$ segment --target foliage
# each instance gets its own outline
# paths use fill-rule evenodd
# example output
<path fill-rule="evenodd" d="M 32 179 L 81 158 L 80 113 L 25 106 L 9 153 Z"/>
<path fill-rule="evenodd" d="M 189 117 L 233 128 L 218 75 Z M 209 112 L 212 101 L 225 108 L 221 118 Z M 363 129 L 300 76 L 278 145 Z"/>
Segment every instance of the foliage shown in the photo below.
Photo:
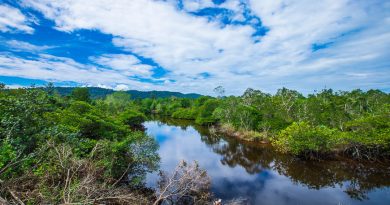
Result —
<path fill-rule="evenodd" d="M 132 99 L 142 99 L 151 98 L 149 99 L 156 98 L 168 98 L 173 97 L 182 98 L 195 99 L 201 96 L 201 95 L 193 93 L 184 94 L 179 92 L 159 91 L 143 91 L 133 90 L 130 90 L 126 91 L 120 91 L 131 95 Z M 89 92 L 92 99 L 103 99 L 107 97 L 107 96 L 116 92 L 115 90 L 97 87 L 87 87 Z M 59 95 L 64 96 L 69 96 L 75 88 L 76 87 L 54 87 L 54 88 L 58 93 Z"/>
<path fill-rule="evenodd" d="M 118 91 L 120 92 L 115 92 L 107 96 L 104 101 L 108 106 L 111 112 L 123 112 L 127 107 L 131 106 L 132 102 L 131 95 L 123 91 Z"/>
<path fill-rule="evenodd" d="M 289 126 L 285 129 L 281 131 L 274 143 L 280 151 L 292 153 L 297 155 L 306 156 L 311 156 L 318 153 L 323 154 L 331 151 L 331 150 L 337 142 L 338 131 L 335 129 L 330 129 L 324 126 L 312 126 L 306 122 L 302 122 L 296 123 L 295 122 Z"/>
<path fill-rule="evenodd" d="M 199 124 L 209 124 L 214 123 L 216 122 L 216 118 L 213 115 L 213 113 L 218 106 L 219 105 L 219 101 L 215 99 L 207 99 L 199 108 L 198 115 L 195 122 Z"/>
<path fill-rule="evenodd" d="M 135 110 L 127 109 L 127 110 L 120 114 L 120 119 L 123 123 L 132 127 L 135 127 L 139 125 L 143 122 L 145 121 L 146 117 L 144 114 Z"/>
<path fill-rule="evenodd" d="M 52 141 L 48 141 L 39 148 L 43 150 L 36 155 L 43 160 L 32 169 L 25 172 L 23 176 L 16 178 L 7 179 L 2 185 L 7 188 L 1 193 L 10 193 L 16 201 L 23 201 L 28 204 L 91 204 L 95 203 L 112 204 L 150 204 L 150 199 L 143 195 L 137 193 L 124 184 L 116 185 L 117 178 L 105 174 L 107 169 L 104 164 L 100 164 L 99 156 L 103 154 L 106 149 L 97 146 L 89 156 L 82 158 L 78 157 L 71 146 L 67 144 L 57 144 Z M 11 190 L 17 190 L 17 195 Z"/>
<path fill-rule="evenodd" d="M 159 185 L 169 188 L 157 191 L 156 201 L 134 191 L 135 187 L 142 187 L 146 173 L 158 169 L 157 143 L 142 131 L 142 123 L 146 118 L 145 114 L 157 114 L 178 118 L 195 120 L 197 124 L 218 126 L 238 135 L 244 135 L 240 139 L 248 140 L 259 139 L 265 142 L 270 140 L 279 151 L 305 157 L 319 157 L 330 154 L 344 154 L 355 158 L 372 160 L 390 157 L 390 95 L 379 90 L 338 92 L 328 89 L 305 96 L 296 91 L 283 88 L 273 95 L 248 88 L 243 95 L 224 97 L 224 89 L 218 87 L 219 98 L 204 96 L 193 99 L 173 97 L 160 98 L 156 96 L 145 99 L 132 99 L 128 92 L 110 92 L 105 99 L 92 99 L 88 88 L 75 88 L 69 97 L 61 97 L 50 84 L 44 89 L 31 88 L 27 89 L 7 89 L 0 83 L 0 194 L 14 203 L 43 204 L 73 203 L 142 204 L 160 203 L 164 201 L 179 201 L 191 198 L 201 203 L 209 202 L 208 181 L 204 171 L 199 168 L 197 164 L 189 165 L 183 162 L 173 175 L 163 174 Z M 184 179 L 172 188 L 166 179 Z M 191 191 L 180 189 L 184 185 L 193 187 Z"/>
<path fill-rule="evenodd" d="M 14 199 L 13 190 L 17 189 L 19 193 L 24 193 L 20 198 L 25 202 L 32 204 L 83 203 L 105 203 L 110 197 L 125 196 L 132 197 L 131 200 L 137 200 L 136 194 L 128 188 L 141 185 L 146 173 L 157 169 L 158 156 L 156 152 L 158 147 L 155 141 L 143 132 L 132 130 L 132 126 L 140 127 L 146 116 L 138 111 L 139 107 L 129 100 L 127 94 L 114 94 L 106 100 L 91 100 L 85 88 L 75 89 L 71 98 L 60 97 L 48 87 L 47 89 L 26 89 L 0 90 L 0 195 Z M 14 186 L 14 182 L 22 182 L 22 189 Z M 130 200 L 130 198 L 121 198 L 120 200 Z"/>
<path fill-rule="evenodd" d="M 390 157 L 390 112 L 385 112 L 378 115 L 372 116 L 368 116 L 357 119 L 346 123 L 345 128 L 348 132 L 343 132 L 343 140 L 346 152 L 355 158 L 375 159 L 379 156 L 384 157 Z"/>
<path fill-rule="evenodd" d="M 197 113 L 195 109 L 189 108 L 180 108 L 172 114 L 173 119 L 174 118 L 181 119 L 188 119 L 192 120 L 196 119 Z"/>
<path fill-rule="evenodd" d="M 72 90 L 71 97 L 76 100 L 81 101 L 90 102 L 91 98 L 90 100 L 90 94 L 88 88 L 84 87 L 79 87 Z"/>
<path fill-rule="evenodd" d="M 145 99 L 137 103 L 143 112 L 169 116 L 175 118 L 190 119 L 201 125 L 220 123 L 220 128 L 230 126 L 234 129 L 219 129 L 220 130 L 228 130 L 233 135 L 246 135 L 237 137 L 248 140 L 253 140 L 260 138 L 264 141 L 281 141 L 273 144 L 279 149 L 296 154 L 331 152 L 353 156 L 368 158 L 374 158 L 380 156 L 389 156 L 390 149 L 388 140 L 389 132 L 388 128 L 390 95 L 378 90 L 370 90 L 365 93 L 361 90 L 343 91 L 335 92 L 331 89 L 327 89 L 305 96 L 296 91 L 285 88 L 279 89 L 274 96 L 251 88 L 247 89 L 242 96 L 232 96 L 224 97 L 224 90 L 221 86 L 214 91 L 220 96 L 216 98 L 205 96 L 194 99 L 168 98 L 164 99 Z M 295 134 L 301 132 L 303 138 L 307 138 L 311 144 L 306 146 Z M 299 148 L 293 147 L 293 141 L 299 144 Z M 326 134 L 335 132 L 336 137 Z M 248 137 L 248 133 L 253 133 L 252 139 Z M 302 131 L 303 128 L 307 129 L 307 133 Z M 300 124 L 300 129 L 294 130 Z M 323 141 L 325 147 L 320 146 Z M 289 139 L 285 136 L 294 136 Z"/>

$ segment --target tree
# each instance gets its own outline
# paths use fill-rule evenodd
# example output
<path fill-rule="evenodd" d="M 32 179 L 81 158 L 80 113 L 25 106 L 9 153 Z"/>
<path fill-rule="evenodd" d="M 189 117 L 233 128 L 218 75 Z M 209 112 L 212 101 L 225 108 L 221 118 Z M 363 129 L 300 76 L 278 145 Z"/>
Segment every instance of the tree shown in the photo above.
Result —
<path fill-rule="evenodd" d="M 204 103 L 199 109 L 198 115 L 196 119 L 196 123 L 201 124 L 208 124 L 216 122 L 216 120 L 213 115 L 214 110 L 218 107 L 219 103 L 217 99 L 209 99 L 204 102 Z"/>
<path fill-rule="evenodd" d="M 295 105 L 298 98 L 302 98 L 304 96 L 298 92 L 294 90 L 292 90 L 285 88 L 281 88 L 283 89 L 278 89 L 277 93 L 276 93 L 275 97 L 279 102 L 282 108 L 286 113 L 288 117 L 291 117 L 292 111 L 293 106 Z"/>
<path fill-rule="evenodd" d="M 312 126 L 305 122 L 301 122 L 297 123 L 295 122 L 285 129 L 280 132 L 274 143 L 280 151 L 285 152 L 292 153 L 300 156 L 307 157 L 317 157 L 316 155 L 321 153 L 325 154 L 333 148 L 337 141 L 338 131 L 334 129 L 330 129 L 324 126 Z"/>
<path fill-rule="evenodd" d="M 216 93 L 219 98 L 223 97 L 225 93 L 225 89 L 221 86 L 217 86 L 213 91 Z"/>
<path fill-rule="evenodd" d="M 48 95 L 51 96 L 55 94 L 55 88 L 53 83 L 51 82 L 50 82 L 46 85 L 45 89 Z"/>
<path fill-rule="evenodd" d="M 87 87 L 80 87 L 76 88 L 72 91 L 71 96 L 74 99 L 80 101 L 90 102 L 91 101 L 90 96 L 90 95 L 89 91 Z"/>
<path fill-rule="evenodd" d="M 131 97 L 131 95 L 124 91 L 120 91 L 116 92 L 113 92 L 115 93 L 111 94 L 106 97 L 105 101 L 109 106 L 110 110 L 114 112 L 123 112 L 126 108 L 130 106 L 132 102 Z"/>
<path fill-rule="evenodd" d="M 130 126 L 130 127 L 134 128 L 138 128 L 141 126 L 142 122 L 144 122 L 146 118 L 144 114 L 140 112 L 133 110 L 127 109 L 127 110 L 122 113 L 121 112 L 120 118 L 123 123 Z"/>

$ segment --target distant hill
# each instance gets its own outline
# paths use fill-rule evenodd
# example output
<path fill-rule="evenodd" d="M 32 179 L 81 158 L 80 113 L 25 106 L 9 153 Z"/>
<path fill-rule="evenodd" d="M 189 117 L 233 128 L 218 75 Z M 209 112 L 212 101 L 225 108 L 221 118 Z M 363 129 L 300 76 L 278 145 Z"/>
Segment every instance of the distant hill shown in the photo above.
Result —
<path fill-rule="evenodd" d="M 190 98 L 197 98 L 202 96 L 203 95 L 193 93 L 185 94 L 179 92 L 161 91 L 147 91 L 127 90 L 129 91 L 124 91 L 130 94 L 133 99 L 144 98 L 167 98 L 171 97 Z M 107 95 L 111 94 L 116 91 L 109 89 L 108 89 L 96 87 L 88 87 L 91 97 L 95 99 L 98 98 L 103 98 Z M 59 94 L 63 96 L 69 96 L 74 88 L 75 87 L 55 87 Z"/>

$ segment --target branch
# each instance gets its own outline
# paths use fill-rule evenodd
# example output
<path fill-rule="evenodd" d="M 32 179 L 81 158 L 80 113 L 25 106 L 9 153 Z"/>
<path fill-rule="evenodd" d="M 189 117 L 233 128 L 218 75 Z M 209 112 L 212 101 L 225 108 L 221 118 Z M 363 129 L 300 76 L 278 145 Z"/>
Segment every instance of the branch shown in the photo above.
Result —
<path fill-rule="evenodd" d="M 117 185 L 117 183 L 119 183 L 128 172 L 131 166 L 131 163 L 129 163 L 126 169 L 123 173 L 120 178 L 115 181 L 112 185 L 113 186 Z"/>
<path fill-rule="evenodd" d="M 14 192 L 9 189 L 8 190 L 14 199 L 21 205 L 26 205 L 22 202 L 24 201 L 22 201 L 18 198 Z"/>

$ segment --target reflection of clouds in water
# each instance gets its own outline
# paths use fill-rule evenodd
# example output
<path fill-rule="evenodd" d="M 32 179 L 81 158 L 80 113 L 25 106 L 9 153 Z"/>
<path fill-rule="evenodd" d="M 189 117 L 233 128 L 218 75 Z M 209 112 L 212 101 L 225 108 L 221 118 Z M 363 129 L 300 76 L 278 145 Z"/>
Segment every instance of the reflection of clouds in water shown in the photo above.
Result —
<path fill-rule="evenodd" d="M 148 134 L 155 137 L 159 143 L 160 147 L 158 152 L 161 157 L 161 169 L 165 171 L 172 171 L 176 166 L 179 161 L 183 159 L 189 162 L 194 160 L 198 161 L 201 167 L 205 169 L 212 180 L 212 189 L 216 196 L 225 199 L 229 199 L 241 197 L 250 199 L 250 204 L 313 204 L 317 205 L 328 204 L 385 204 L 390 200 L 389 195 L 382 193 L 389 189 L 375 191 L 373 194 L 369 194 L 370 200 L 360 201 L 352 199 L 344 192 L 345 187 L 324 187 L 318 190 L 314 189 L 309 189 L 306 185 L 292 182 L 290 178 L 280 174 L 274 170 L 275 161 L 271 160 L 267 164 L 270 169 L 263 168 L 256 172 L 248 173 L 246 169 L 240 163 L 229 166 L 220 161 L 227 156 L 240 158 L 241 162 L 247 165 L 247 161 L 256 165 L 256 159 L 248 158 L 247 153 L 252 150 L 241 150 L 245 147 L 234 147 L 236 152 L 216 153 L 216 150 L 228 146 L 230 142 L 221 139 L 216 141 L 211 144 L 206 144 L 201 139 L 199 132 L 190 126 L 185 129 L 177 126 L 169 126 L 161 123 L 153 122 L 146 122 L 145 125 Z M 147 175 L 147 185 L 152 187 L 156 185 L 158 177 L 156 173 Z"/>
<path fill-rule="evenodd" d="M 189 162 L 197 160 L 202 168 L 206 169 L 208 174 L 212 179 L 213 184 L 220 184 L 219 181 L 228 181 L 232 180 L 235 181 L 239 180 L 248 181 L 252 181 L 255 176 L 248 175 L 245 170 L 241 167 L 230 168 L 230 167 L 224 165 L 220 162 L 221 156 L 212 152 L 210 147 L 206 146 L 200 139 L 199 133 L 193 127 L 188 127 L 186 131 L 183 131 L 180 127 L 160 125 L 155 122 L 147 122 L 144 124 L 147 129 L 147 133 L 152 136 L 156 137 L 160 144 L 160 147 L 158 152 L 161 157 L 161 169 L 165 171 L 172 171 L 180 160 L 185 160 Z M 153 181 L 157 180 L 157 176 L 152 176 L 148 175 L 148 185 L 154 185 Z M 169 136 L 169 140 L 165 139 Z"/>
<path fill-rule="evenodd" d="M 346 199 L 346 194 L 339 189 L 329 188 L 321 189 L 320 191 L 313 189 L 309 189 L 304 186 L 292 183 L 287 177 L 279 175 L 275 172 L 271 172 L 272 180 L 265 181 L 264 186 L 265 187 L 261 192 L 257 192 L 253 195 L 255 204 L 268 204 L 266 202 L 272 202 L 272 204 L 313 204 L 317 205 L 328 204 L 338 204 L 338 202 L 342 202 L 349 201 L 348 196 Z"/>

